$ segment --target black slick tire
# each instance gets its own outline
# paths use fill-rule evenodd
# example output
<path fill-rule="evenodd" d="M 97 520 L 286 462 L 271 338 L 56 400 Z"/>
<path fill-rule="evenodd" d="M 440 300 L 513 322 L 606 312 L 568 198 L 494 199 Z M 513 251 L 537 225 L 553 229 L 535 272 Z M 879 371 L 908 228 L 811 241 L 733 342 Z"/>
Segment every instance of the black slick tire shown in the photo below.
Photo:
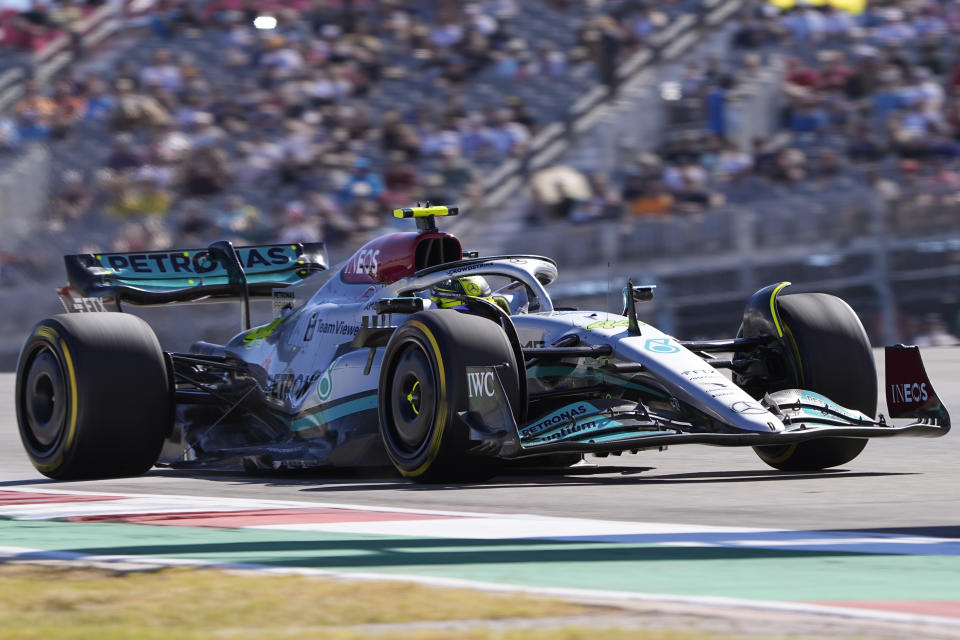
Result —
<path fill-rule="evenodd" d="M 21 439 L 31 463 L 44 475 L 59 480 L 107 478 L 142 474 L 154 465 L 172 422 L 171 390 L 164 354 L 151 328 L 140 318 L 126 314 L 108 313 L 63 314 L 44 319 L 34 327 L 20 354 L 16 382 L 16 412 Z"/>
<path fill-rule="evenodd" d="M 869 416 L 876 415 L 877 399 L 877 376 L 874 359 L 866 333 L 857 315 L 842 299 L 823 293 L 801 293 L 780 296 L 777 301 L 781 321 L 797 362 L 797 377 L 802 388 L 821 394 L 845 407 L 857 410 Z M 867 441 L 861 438 L 824 438 L 806 442 L 784 445 L 753 447 L 762 461 L 775 468 L 788 471 L 811 471 L 843 465 L 857 457 L 863 451 Z"/>
<path fill-rule="evenodd" d="M 380 433 L 388 456 L 397 470 L 409 479 L 420 482 L 478 481 L 491 477 L 499 469 L 499 459 L 470 454 L 469 428 L 457 415 L 467 408 L 468 385 L 466 368 L 472 366 L 497 366 L 508 399 L 515 414 L 521 400 L 517 365 L 512 347 L 503 329 L 490 320 L 453 310 L 430 310 L 412 315 L 395 331 L 386 348 L 379 381 L 378 405 Z"/>

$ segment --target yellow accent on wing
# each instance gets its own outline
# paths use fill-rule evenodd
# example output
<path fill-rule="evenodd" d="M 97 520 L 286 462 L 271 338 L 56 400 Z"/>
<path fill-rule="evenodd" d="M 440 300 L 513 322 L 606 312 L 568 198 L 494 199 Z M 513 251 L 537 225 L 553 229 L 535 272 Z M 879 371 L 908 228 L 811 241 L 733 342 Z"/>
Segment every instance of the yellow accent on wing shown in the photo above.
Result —
<path fill-rule="evenodd" d="M 272 335 L 278 326 L 285 318 L 276 318 L 268 324 L 250 330 L 243 338 L 243 342 L 249 344 L 258 340 L 264 340 Z"/>

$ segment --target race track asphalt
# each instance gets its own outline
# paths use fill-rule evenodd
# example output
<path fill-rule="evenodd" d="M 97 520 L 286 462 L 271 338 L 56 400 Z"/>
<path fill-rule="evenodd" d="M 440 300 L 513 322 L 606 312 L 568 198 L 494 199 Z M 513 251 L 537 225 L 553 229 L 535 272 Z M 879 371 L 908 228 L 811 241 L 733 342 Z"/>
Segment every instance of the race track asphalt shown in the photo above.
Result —
<path fill-rule="evenodd" d="M 0 374 L 0 488 L 56 488 L 69 490 L 288 500 L 428 509 L 515 513 L 602 519 L 769 528 L 854 530 L 887 529 L 922 534 L 925 530 L 960 538 L 960 435 L 953 433 L 941 439 L 893 438 L 871 442 L 861 456 L 842 469 L 816 473 L 782 473 L 768 468 L 748 449 L 695 446 L 673 447 L 667 451 L 589 460 L 590 464 L 567 472 L 526 471 L 509 473 L 482 484 L 447 486 L 417 486 L 387 472 L 318 472 L 262 476 L 156 469 L 142 477 L 91 482 L 51 483 L 35 471 L 24 456 L 16 429 L 13 400 L 14 374 Z M 960 349 L 924 349 L 923 354 L 930 378 L 956 420 L 960 415 Z"/>
<path fill-rule="evenodd" d="M 734 628 L 769 633 L 768 615 L 795 616 L 774 625 L 781 633 L 822 637 L 960 638 L 960 438 L 954 433 L 938 439 L 901 438 L 872 441 L 861 456 L 842 469 L 816 473 L 784 473 L 766 468 L 751 450 L 691 446 L 598 460 L 563 472 L 513 471 L 482 484 L 419 487 L 385 471 L 333 471 L 275 475 L 250 475 L 158 469 L 138 478 L 62 483 L 46 480 L 29 465 L 16 433 L 12 374 L 0 374 L 0 561 L 37 559 L 215 563 L 416 581 L 433 584 L 530 590 L 601 602 L 659 603 L 643 617 L 643 624 L 690 625 L 670 618 L 670 607 L 677 607 L 714 631 L 721 612 Z M 960 415 L 960 349 L 928 349 L 923 352 L 932 382 L 954 416 Z"/>

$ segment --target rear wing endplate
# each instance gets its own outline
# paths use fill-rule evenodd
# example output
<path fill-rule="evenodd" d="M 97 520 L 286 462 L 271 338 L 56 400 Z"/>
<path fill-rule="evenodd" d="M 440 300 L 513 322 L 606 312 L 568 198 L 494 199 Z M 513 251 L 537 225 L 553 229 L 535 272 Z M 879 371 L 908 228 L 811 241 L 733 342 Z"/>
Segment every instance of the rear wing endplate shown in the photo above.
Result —
<path fill-rule="evenodd" d="M 274 289 L 281 289 L 299 283 L 314 273 L 329 268 L 324 243 L 277 244 L 236 247 L 236 254 L 246 281 L 240 284 L 235 274 L 230 274 L 222 260 L 211 259 L 211 248 L 167 251 L 66 255 L 64 259 L 69 284 L 57 291 L 67 312 L 100 311 L 119 311 L 121 303 L 140 305 L 155 305 L 214 301 L 241 301 L 245 296 L 271 298 Z"/>

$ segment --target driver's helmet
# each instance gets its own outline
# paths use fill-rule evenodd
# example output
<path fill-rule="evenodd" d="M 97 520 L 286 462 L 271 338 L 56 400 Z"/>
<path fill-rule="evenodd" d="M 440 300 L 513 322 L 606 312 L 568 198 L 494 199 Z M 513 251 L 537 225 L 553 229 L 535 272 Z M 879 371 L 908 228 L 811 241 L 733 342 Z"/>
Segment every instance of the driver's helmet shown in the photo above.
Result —
<path fill-rule="evenodd" d="M 493 295 L 491 288 L 486 279 L 481 276 L 466 276 L 462 277 L 449 279 L 431 287 L 430 298 L 438 308 L 451 308 L 463 305 L 463 296 L 480 298 L 499 306 L 507 315 L 511 314 L 510 306 L 502 295 Z"/>
<path fill-rule="evenodd" d="M 461 305 L 463 296 L 485 298 L 492 302 L 492 290 L 486 279 L 481 276 L 465 276 L 457 278 L 452 278 L 439 283 L 431 288 L 430 296 L 432 301 L 440 308 L 449 308 Z"/>

